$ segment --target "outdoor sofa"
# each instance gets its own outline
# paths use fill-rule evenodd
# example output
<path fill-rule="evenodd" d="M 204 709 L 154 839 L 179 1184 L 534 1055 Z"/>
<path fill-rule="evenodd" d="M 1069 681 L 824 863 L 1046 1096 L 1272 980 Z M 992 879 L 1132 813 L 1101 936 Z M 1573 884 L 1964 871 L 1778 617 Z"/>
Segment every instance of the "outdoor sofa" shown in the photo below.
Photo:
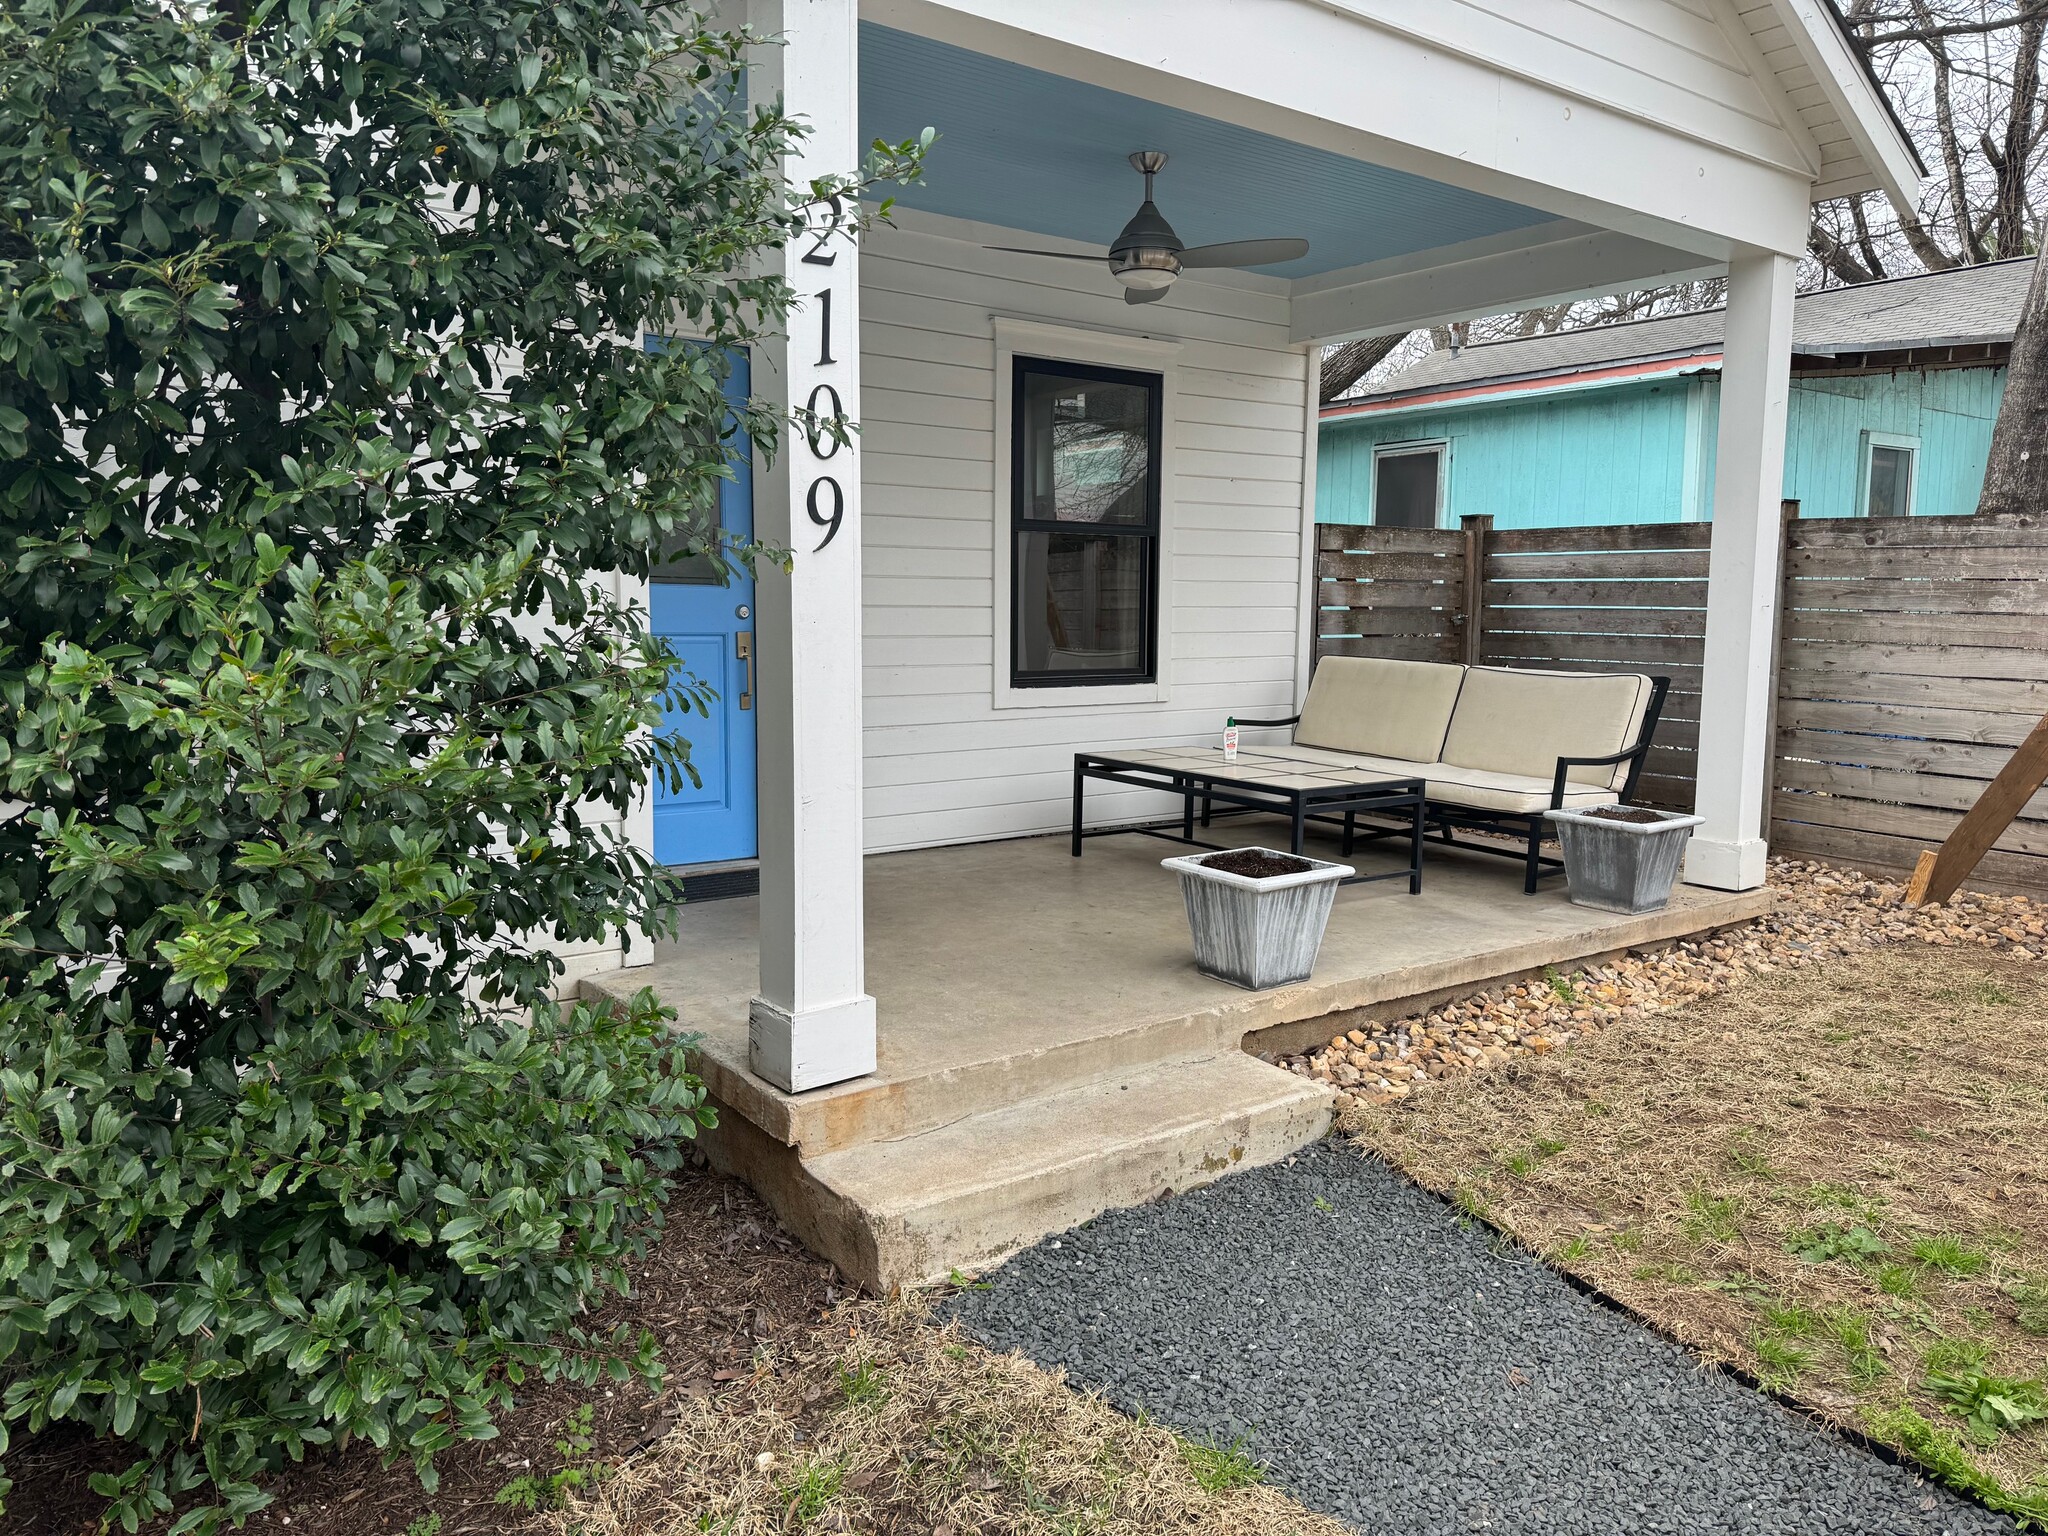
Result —
<path fill-rule="evenodd" d="M 1542 853 L 1549 809 L 1581 809 L 1625 801 L 1635 790 L 1668 689 L 1669 679 L 1642 674 L 1541 671 L 1369 658 L 1325 657 L 1317 665 L 1302 713 L 1282 720 L 1239 719 L 1240 726 L 1293 726 L 1290 744 L 1258 746 L 1259 753 L 1425 781 L 1427 825 L 1446 843 L 1521 858 L 1525 867 L 1525 891 L 1534 892 L 1540 879 L 1561 870 L 1560 860 Z M 1455 842 L 1457 828 L 1509 833 L 1520 846 Z"/>

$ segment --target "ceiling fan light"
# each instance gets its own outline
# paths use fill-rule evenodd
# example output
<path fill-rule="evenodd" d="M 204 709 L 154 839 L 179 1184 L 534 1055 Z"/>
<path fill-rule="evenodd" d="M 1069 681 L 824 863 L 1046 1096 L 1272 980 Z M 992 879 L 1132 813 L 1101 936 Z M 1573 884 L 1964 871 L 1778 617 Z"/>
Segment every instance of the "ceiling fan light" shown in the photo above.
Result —
<path fill-rule="evenodd" d="M 1155 290 L 1170 286 L 1180 272 L 1180 263 L 1176 251 L 1160 248 L 1137 248 L 1112 252 L 1111 271 L 1116 278 L 1126 289 Z"/>

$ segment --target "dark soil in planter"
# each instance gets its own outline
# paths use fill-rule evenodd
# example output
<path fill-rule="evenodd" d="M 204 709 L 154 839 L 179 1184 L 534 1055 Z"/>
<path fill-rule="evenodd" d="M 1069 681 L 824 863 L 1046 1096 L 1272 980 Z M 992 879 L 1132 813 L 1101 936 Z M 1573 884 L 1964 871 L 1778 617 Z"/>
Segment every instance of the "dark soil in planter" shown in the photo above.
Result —
<path fill-rule="evenodd" d="M 1636 824 L 1654 824 L 1670 819 L 1670 813 L 1641 808 L 1622 806 L 1609 806 L 1592 809 L 1584 813 L 1585 818 Z"/>
<path fill-rule="evenodd" d="M 1245 849 L 1216 854 L 1201 860 L 1202 867 L 1251 878 L 1265 878 L 1303 872 L 1315 867 L 1313 862 L 1302 858 L 1255 849 Z"/>

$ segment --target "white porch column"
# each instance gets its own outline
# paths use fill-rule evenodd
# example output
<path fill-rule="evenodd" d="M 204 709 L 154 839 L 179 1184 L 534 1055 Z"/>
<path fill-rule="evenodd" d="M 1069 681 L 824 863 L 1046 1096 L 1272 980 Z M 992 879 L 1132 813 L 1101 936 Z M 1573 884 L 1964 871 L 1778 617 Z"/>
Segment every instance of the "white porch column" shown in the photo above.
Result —
<path fill-rule="evenodd" d="M 1705 819 L 1691 840 L 1684 875 L 1690 883 L 1742 891 L 1763 885 L 1766 875 L 1765 811 L 1772 746 L 1767 739 L 1779 576 L 1780 522 L 1796 260 L 1786 255 L 1751 252 L 1731 261 L 1722 374 L 1695 810 Z"/>
<path fill-rule="evenodd" d="M 857 446 L 791 432 L 773 465 L 756 465 L 756 536 L 794 550 L 793 572 L 759 572 L 756 628 L 759 707 L 760 992 L 750 1007 L 751 1067 L 788 1091 L 800 1091 L 871 1073 L 876 1062 L 876 1010 L 864 984 L 860 477 Z M 783 166 L 792 185 L 858 168 L 856 0 L 753 0 L 749 16 L 759 31 L 785 41 L 759 49 L 750 67 L 750 93 L 760 100 L 779 95 L 811 129 Z M 754 391 L 777 404 L 859 419 L 858 247 L 823 209 L 812 215 L 817 237 L 798 240 L 771 257 L 802 297 L 783 337 L 756 348 Z"/>

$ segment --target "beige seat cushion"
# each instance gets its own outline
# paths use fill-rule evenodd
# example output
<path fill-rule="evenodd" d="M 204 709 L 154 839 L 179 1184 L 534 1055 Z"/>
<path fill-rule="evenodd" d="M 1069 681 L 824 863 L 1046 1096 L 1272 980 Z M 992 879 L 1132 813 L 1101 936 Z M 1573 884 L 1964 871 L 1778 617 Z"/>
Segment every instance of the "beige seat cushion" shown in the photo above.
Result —
<path fill-rule="evenodd" d="M 1325 657 L 1317 666 L 1294 738 L 1297 745 L 1428 763 L 1439 759 L 1465 670 L 1460 665 L 1369 658 Z"/>
<path fill-rule="evenodd" d="M 1427 771 L 1427 796 L 1431 802 L 1502 813 L 1538 813 L 1551 807 L 1552 775 L 1537 776 L 1501 773 L 1437 763 Z M 1562 808 L 1581 809 L 1618 802 L 1618 794 L 1610 788 L 1568 782 Z"/>
<path fill-rule="evenodd" d="M 1635 741 L 1653 690 L 1649 676 L 1631 673 L 1573 673 L 1493 668 L 1468 669 L 1441 753 L 1442 762 L 1459 767 L 1538 778 L 1548 787 L 1560 756 L 1597 757 L 1619 752 Z M 1574 768 L 1568 772 L 1571 782 L 1615 790 L 1626 776 L 1626 765 Z"/>

